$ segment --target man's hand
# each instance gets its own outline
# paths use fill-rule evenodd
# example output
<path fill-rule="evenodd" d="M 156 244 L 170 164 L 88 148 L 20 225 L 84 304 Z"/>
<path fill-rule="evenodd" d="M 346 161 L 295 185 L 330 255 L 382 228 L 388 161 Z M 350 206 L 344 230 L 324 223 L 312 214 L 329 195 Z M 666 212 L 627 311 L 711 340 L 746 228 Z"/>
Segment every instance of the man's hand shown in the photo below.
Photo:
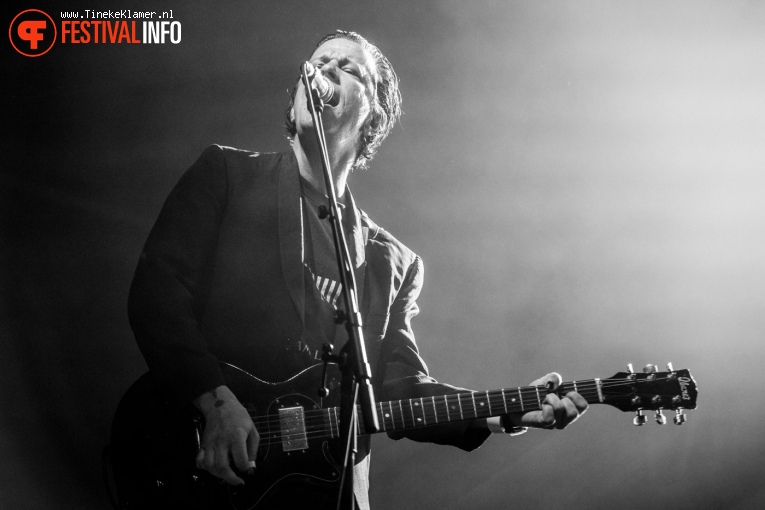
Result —
<path fill-rule="evenodd" d="M 544 399 L 541 410 L 528 412 L 524 414 L 518 413 L 508 415 L 513 425 L 518 426 L 550 429 L 554 428 L 561 429 L 574 422 L 586 411 L 588 404 L 584 398 L 576 392 L 570 392 L 560 399 L 555 393 L 562 381 L 561 376 L 556 373 L 551 373 L 532 382 L 530 386 L 545 386 L 548 392 Z"/>
<path fill-rule="evenodd" d="M 203 469 L 233 485 L 243 485 L 244 481 L 235 473 L 233 467 L 242 472 L 255 468 L 255 462 L 259 441 L 259 435 L 249 414 L 226 385 L 220 386 L 202 395 L 195 400 L 194 405 L 204 414 L 205 424 L 200 449 L 196 457 L 197 468 Z"/>

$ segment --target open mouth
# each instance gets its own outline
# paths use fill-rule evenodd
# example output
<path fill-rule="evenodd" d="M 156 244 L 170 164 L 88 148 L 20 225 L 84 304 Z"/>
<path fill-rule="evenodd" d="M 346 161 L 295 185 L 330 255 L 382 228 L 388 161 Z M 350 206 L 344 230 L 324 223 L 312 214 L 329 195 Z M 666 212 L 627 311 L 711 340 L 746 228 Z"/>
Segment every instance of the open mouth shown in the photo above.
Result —
<path fill-rule="evenodd" d="M 336 107 L 339 103 L 340 97 L 339 99 L 339 95 L 335 90 L 335 93 L 331 96 L 329 100 L 325 102 L 325 106 L 331 107 L 332 108 Z"/>

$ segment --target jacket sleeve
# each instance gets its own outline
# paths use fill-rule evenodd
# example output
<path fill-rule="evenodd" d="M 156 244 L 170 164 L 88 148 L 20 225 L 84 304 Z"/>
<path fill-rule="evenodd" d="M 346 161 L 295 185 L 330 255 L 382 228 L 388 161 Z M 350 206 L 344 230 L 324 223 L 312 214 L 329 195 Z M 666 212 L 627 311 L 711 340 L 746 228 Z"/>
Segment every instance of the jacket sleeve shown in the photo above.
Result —
<path fill-rule="evenodd" d="M 215 250 L 220 222 L 225 211 L 228 191 L 225 157 L 221 147 L 211 145 L 181 178 L 168 197 L 142 251 L 131 287 L 128 302 L 128 316 L 137 342 L 156 381 L 170 402 L 177 404 L 188 402 L 205 392 L 224 383 L 216 357 L 211 354 L 200 330 L 198 316 L 206 297 L 205 286 L 206 269 Z"/>
<path fill-rule="evenodd" d="M 423 262 L 419 257 L 415 257 L 407 272 L 403 283 L 391 307 L 389 321 L 380 354 L 381 365 L 384 371 L 384 376 L 381 396 L 381 400 L 393 400 L 426 397 L 456 393 L 467 390 L 438 382 L 429 375 L 427 367 L 419 352 L 411 326 L 411 320 L 419 311 L 416 301 L 422 287 L 423 277 Z M 456 446 L 467 451 L 478 448 L 490 435 L 489 429 L 469 428 L 471 421 L 464 421 L 404 431 L 391 432 L 387 435 L 394 439 L 400 439 L 404 437 L 417 441 Z"/>

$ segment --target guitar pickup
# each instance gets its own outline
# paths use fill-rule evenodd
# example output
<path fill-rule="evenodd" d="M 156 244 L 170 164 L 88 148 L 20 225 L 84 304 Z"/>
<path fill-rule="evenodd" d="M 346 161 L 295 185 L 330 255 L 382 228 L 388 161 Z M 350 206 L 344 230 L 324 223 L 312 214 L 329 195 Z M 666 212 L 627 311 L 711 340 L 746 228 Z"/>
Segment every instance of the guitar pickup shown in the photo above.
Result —
<path fill-rule="evenodd" d="M 292 407 L 290 408 L 282 408 L 278 409 L 281 434 L 282 447 L 284 452 L 308 449 L 308 444 L 305 426 L 304 411 L 303 407 Z"/>

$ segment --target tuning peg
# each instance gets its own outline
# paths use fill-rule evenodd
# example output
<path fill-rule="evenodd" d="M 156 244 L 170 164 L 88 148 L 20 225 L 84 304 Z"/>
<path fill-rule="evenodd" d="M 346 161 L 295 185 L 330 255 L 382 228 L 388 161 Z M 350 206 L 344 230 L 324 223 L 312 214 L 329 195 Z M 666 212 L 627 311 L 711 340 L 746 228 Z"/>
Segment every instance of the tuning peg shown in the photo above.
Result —
<path fill-rule="evenodd" d="M 662 414 L 662 410 L 660 409 L 656 411 L 655 418 L 656 422 L 660 425 L 664 425 L 667 421 L 665 416 Z"/>
<path fill-rule="evenodd" d="M 647 419 L 645 415 L 643 414 L 642 410 L 638 410 L 637 412 L 636 410 L 636 416 L 633 420 L 633 424 L 636 426 L 641 426 L 645 424 Z"/>
<path fill-rule="evenodd" d="M 658 370 L 657 366 L 653 364 L 648 364 L 643 368 L 643 372 L 647 374 L 652 374 L 657 372 Z"/>
<path fill-rule="evenodd" d="M 627 368 L 629 374 L 633 374 L 635 373 L 633 367 L 632 363 L 628 363 Z"/>
<path fill-rule="evenodd" d="M 673 366 L 672 362 L 667 362 L 666 367 L 667 365 L 667 371 L 670 372 L 674 372 Z"/>
<path fill-rule="evenodd" d="M 677 425 L 682 425 L 687 420 L 687 416 L 683 413 L 682 409 L 676 409 L 676 414 L 673 421 Z"/>

